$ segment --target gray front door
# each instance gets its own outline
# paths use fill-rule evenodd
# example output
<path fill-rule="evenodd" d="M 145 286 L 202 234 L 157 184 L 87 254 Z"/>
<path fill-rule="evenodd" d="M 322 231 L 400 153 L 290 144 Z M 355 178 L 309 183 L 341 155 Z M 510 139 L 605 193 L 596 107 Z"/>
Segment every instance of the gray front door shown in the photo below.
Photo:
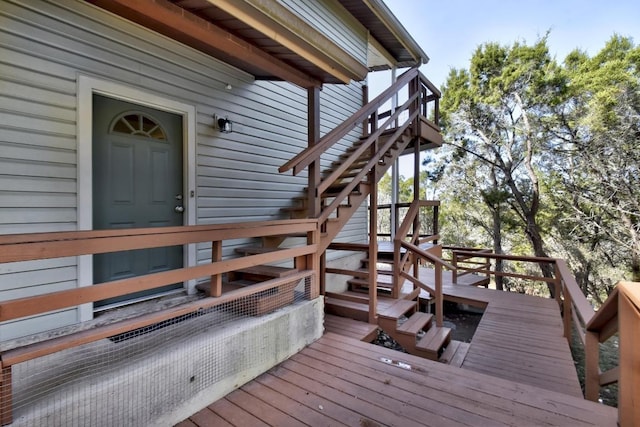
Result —
<path fill-rule="evenodd" d="M 183 224 L 183 215 L 178 207 L 183 206 L 182 137 L 182 117 L 177 115 L 98 95 L 93 95 L 93 229 L 111 229 L 178 226 Z M 94 255 L 94 284 L 183 267 L 182 246 Z M 151 291 L 134 293 L 127 296 L 96 302 L 97 307 L 153 296 L 163 292 L 182 287 L 180 283 Z"/>

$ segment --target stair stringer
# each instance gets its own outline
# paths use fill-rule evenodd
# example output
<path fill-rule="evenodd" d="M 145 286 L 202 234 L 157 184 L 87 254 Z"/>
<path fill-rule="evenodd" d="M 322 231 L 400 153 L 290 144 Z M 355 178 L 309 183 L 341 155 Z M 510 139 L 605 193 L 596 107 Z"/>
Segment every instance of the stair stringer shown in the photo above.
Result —
<path fill-rule="evenodd" d="M 369 196 L 371 192 L 371 185 L 367 182 L 362 182 L 359 186 L 359 192 L 349 195 L 349 201 L 348 205 L 341 205 L 338 209 L 338 214 L 326 221 L 323 232 L 320 239 L 320 250 L 324 252 L 327 248 L 342 229 Z M 397 141 L 396 147 L 389 150 L 392 155 L 388 157 L 385 155 L 382 156 L 382 161 L 375 164 L 377 183 L 414 138 L 402 134 Z"/>

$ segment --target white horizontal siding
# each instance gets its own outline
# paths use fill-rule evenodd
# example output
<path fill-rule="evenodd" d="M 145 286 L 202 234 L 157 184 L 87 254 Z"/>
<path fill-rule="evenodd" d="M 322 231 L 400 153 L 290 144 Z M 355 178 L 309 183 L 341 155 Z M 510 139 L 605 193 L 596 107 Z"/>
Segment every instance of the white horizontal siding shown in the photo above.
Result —
<path fill-rule="evenodd" d="M 306 184 L 306 171 L 297 177 L 278 173 L 278 167 L 304 149 L 307 143 L 307 100 L 305 91 L 290 84 L 279 82 L 255 82 L 251 76 L 172 40 L 110 14 L 86 2 L 74 0 L 0 0 L 0 200 L 0 233 L 13 233 L 75 230 L 77 226 L 77 80 L 79 74 L 127 85 L 152 94 L 195 106 L 197 112 L 196 165 L 197 223 L 223 223 L 284 218 L 281 208 L 291 206 L 293 197 L 300 196 Z M 68 259 L 56 266 L 47 261 L 17 265 L 0 271 L 0 298 L 5 299 L 77 286 L 75 259 Z M 349 86 L 325 86 L 321 94 L 321 131 L 324 135 L 360 107 L 362 85 L 355 83 Z M 336 34 L 356 57 L 366 58 L 366 41 L 352 29 L 342 28 L 343 18 L 324 18 L 327 34 Z M 0 339 L 37 331 L 38 319 L 30 319 L 25 323 L 13 322 L 0 326 Z M 42 316 L 41 323 L 54 328 L 76 321 L 75 309 Z M 363 238 L 362 219 L 354 219 L 341 235 L 341 239 Z M 213 127 L 213 114 L 233 120 L 233 134 L 222 134 Z M 198 263 L 208 262 L 211 250 L 202 245 L 198 250 Z M 234 248 L 250 243 L 236 240 L 225 245 L 224 254 L 230 257 Z M 340 152 L 342 143 L 321 161 L 328 165 Z M 329 10 L 309 2 L 318 17 Z M 348 139 L 355 140 L 359 134 L 355 130 Z"/>

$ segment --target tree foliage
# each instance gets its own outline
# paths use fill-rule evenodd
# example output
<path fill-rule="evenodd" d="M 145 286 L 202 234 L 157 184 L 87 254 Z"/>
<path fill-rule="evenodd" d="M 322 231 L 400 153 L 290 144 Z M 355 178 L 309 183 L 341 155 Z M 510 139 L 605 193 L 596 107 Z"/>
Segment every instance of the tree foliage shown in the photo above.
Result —
<path fill-rule="evenodd" d="M 614 35 L 594 57 L 578 50 L 570 53 L 562 64 L 549 54 L 546 36 L 531 45 L 519 42 L 506 46 L 491 42 L 479 46 L 472 56 L 469 69 L 452 69 L 442 91 L 441 113 L 446 145 L 430 167 L 432 180 L 436 181 L 443 204 L 443 227 L 454 226 L 452 231 L 443 231 L 443 236 L 458 239 L 450 244 L 469 244 L 470 236 L 482 244 L 490 243 L 495 251 L 522 252 L 523 234 L 533 255 L 544 257 L 548 254 L 569 259 L 584 290 L 600 301 L 616 281 L 624 277 L 640 280 L 640 166 L 640 50 L 630 39 Z M 543 269 L 545 276 L 552 273 Z"/>

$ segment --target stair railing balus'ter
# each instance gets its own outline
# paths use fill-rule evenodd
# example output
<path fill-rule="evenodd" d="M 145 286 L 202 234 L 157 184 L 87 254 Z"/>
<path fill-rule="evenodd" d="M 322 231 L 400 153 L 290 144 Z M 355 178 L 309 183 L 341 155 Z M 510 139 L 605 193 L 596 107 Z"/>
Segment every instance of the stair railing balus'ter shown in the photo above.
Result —
<path fill-rule="evenodd" d="M 429 122 L 430 127 L 437 129 L 437 122 L 433 123 L 419 115 L 429 113 L 429 107 L 432 103 L 434 120 L 438 119 L 437 104 L 440 94 L 426 78 L 415 67 L 400 76 L 395 83 L 374 99 L 361 108 L 345 121 L 318 140 L 316 144 L 305 149 L 278 169 L 281 173 L 292 169 L 295 176 L 313 163 L 320 164 L 321 156 L 334 146 L 357 127 L 366 122 L 372 126 L 365 126 L 363 141 L 347 155 L 316 183 L 310 179 L 308 191 L 317 199 L 322 199 L 324 193 L 330 192 L 332 201 L 322 208 L 317 216 L 322 224 L 331 216 L 351 193 L 364 181 L 371 170 L 384 161 L 384 155 L 391 150 L 398 139 L 409 132 L 414 136 L 419 132 L 419 127 L 423 121 Z M 408 92 L 407 101 L 391 112 L 379 113 L 380 109 L 402 90 L 406 88 Z M 353 167 L 358 161 L 362 161 L 363 155 L 367 156 L 368 162 L 362 166 Z M 349 182 L 344 181 L 344 174 L 355 169 L 359 170 L 349 177 Z M 382 117 L 387 118 L 379 125 Z M 385 138 L 380 138 L 386 131 Z"/>
<path fill-rule="evenodd" d="M 430 293 L 434 300 L 435 308 L 436 326 L 443 327 L 443 306 L 442 267 L 455 271 L 455 267 L 437 256 L 422 248 L 421 245 L 439 240 L 438 230 L 434 230 L 435 234 L 425 237 L 420 237 L 420 208 L 433 206 L 440 203 L 436 201 L 429 201 L 415 200 L 411 205 L 402 223 L 398 229 L 394 241 L 394 261 L 393 292 L 397 295 L 405 279 L 410 281 L 413 285 Z M 434 287 L 429 286 L 420 280 L 419 267 L 421 259 L 433 263 L 435 268 Z"/>
<path fill-rule="evenodd" d="M 556 262 L 556 275 L 560 280 L 562 294 L 564 329 L 565 338 L 571 339 L 573 328 L 584 345 L 585 357 L 585 398 L 594 401 L 598 400 L 601 387 L 618 382 L 618 421 L 620 426 L 640 425 L 640 342 L 637 337 L 640 326 L 640 282 L 619 282 L 602 306 L 595 312 L 563 260 L 559 258 Z M 618 366 L 603 372 L 600 368 L 600 345 L 617 333 L 619 340 L 619 355 Z"/>

